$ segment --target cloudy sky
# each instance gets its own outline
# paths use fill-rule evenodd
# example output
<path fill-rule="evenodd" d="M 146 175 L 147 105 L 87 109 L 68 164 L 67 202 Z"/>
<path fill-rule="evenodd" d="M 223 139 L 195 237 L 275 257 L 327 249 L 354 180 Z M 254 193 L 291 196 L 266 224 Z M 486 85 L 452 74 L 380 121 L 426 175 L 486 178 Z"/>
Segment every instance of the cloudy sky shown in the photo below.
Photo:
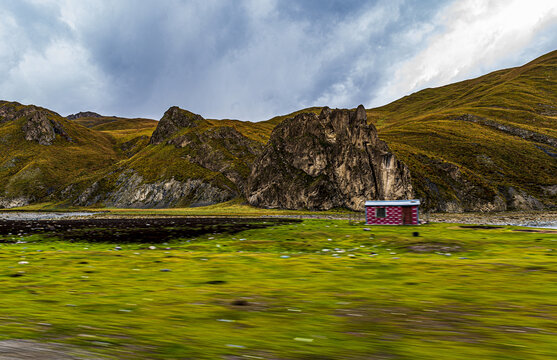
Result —
<path fill-rule="evenodd" d="M 210 118 L 233 118 L 256 121 L 310 106 L 354 107 L 361 103 L 368 107 L 379 106 L 426 87 L 438 86 L 484 74 L 497 69 L 520 65 L 557 48 L 557 1 L 552 0 L 240 0 L 1 0 L 0 8 L 0 99 L 44 106 L 65 115 L 89 109 L 106 115 L 160 118 L 168 107 L 176 105 Z"/>

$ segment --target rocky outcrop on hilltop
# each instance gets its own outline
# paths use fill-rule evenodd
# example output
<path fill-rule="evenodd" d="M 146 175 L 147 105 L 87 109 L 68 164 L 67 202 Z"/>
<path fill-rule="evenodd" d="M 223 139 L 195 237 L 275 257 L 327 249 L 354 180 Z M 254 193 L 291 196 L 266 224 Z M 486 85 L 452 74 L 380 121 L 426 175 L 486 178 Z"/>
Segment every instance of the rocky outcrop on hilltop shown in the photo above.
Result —
<path fill-rule="evenodd" d="M 183 157 L 186 161 L 200 166 L 214 172 L 221 173 L 239 188 L 238 196 L 243 193 L 252 164 L 263 148 L 262 144 L 245 136 L 231 126 L 212 126 L 201 116 L 176 107 L 171 107 L 161 119 L 150 140 L 150 144 L 162 144 L 172 145 L 178 149 L 183 149 L 187 151 Z"/>
<path fill-rule="evenodd" d="M 265 149 L 253 164 L 246 191 L 246 196 L 250 205 L 274 208 L 325 210 L 338 207 L 342 207 L 354 210 L 363 210 L 365 201 L 371 199 L 408 199 L 413 194 L 409 171 L 406 166 L 395 157 L 384 142 L 378 139 L 377 132 L 373 125 L 368 125 L 365 109 L 361 104 L 355 111 L 324 108 L 319 116 L 312 113 L 304 113 L 284 121 L 275 128 Z"/>
<path fill-rule="evenodd" d="M 202 116 L 190 112 L 175 106 L 167 110 L 159 122 L 156 129 L 153 133 L 150 140 L 150 144 L 159 144 L 169 140 L 171 136 L 180 130 L 186 128 L 194 127 L 200 124 L 204 120 Z"/>
<path fill-rule="evenodd" d="M 75 114 L 71 114 L 66 117 L 67 119 L 71 120 L 75 120 L 80 118 L 89 117 L 94 117 L 98 118 L 103 116 L 99 114 L 91 111 L 86 111 L 84 112 L 79 112 Z"/>
<path fill-rule="evenodd" d="M 190 150 L 184 158 L 191 163 L 196 164 L 213 172 L 221 173 L 228 179 L 237 186 L 239 197 L 243 194 L 251 168 L 256 156 L 260 154 L 263 148 L 263 144 L 246 137 L 232 127 L 226 126 L 209 128 L 201 132 L 190 132 L 184 135 L 169 140 L 168 143 L 173 145 L 178 148 L 188 148 Z"/>
<path fill-rule="evenodd" d="M 27 106 L 22 106 L 21 104 L 13 102 L 0 102 L 0 123 L 25 119 L 22 128 L 24 134 L 25 140 L 38 142 L 41 145 L 51 145 L 58 135 L 71 142 L 72 140 L 65 130 L 63 125 L 57 119 L 59 114 L 33 105 Z"/>
<path fill-rule="evenodd" d="M 38 110 L 31 115 L 22 128 L 25 135 L 25 139 L 28 141 L 35 141 L 42 145 L 51 145 L 58 135 L 71 142 L 72 140 L 66 132 L 62 124 L 59 122 L 50 118 L 46 112 Z"/>

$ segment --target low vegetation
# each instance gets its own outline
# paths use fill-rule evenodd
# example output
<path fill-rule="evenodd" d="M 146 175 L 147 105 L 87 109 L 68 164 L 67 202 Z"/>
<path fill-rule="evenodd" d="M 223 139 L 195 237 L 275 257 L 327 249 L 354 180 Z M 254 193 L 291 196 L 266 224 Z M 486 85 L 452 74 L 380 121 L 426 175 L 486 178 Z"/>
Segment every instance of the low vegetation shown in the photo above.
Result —
<path fill-rule="evenodd" d="M 187 231 L 162 243 L 125 241 L 116 236 L 106 239 L 69 239 L 72 230 L 62 238 L 59 229 L 19 230 L 0 235 L 0 339 L 36 339 L 40 341 L 70 344 L 110 358 L 193 359 L 425 359 L 469 359 L 473 357 L 496 359 L 551 359 L 557 351 L 554 274 L 557 270 L 555 232 L 523 232 L 512 226 L 468 228 L 457 224 L 434 224 L 400 227 L 376 226 L 367 230 L 363 222 L 343 220 L 306 220 L 279 225 L 264 219 L 267 227 L 230 232 L 223 228 L 208 228 L 205 234 L 188 235 Z M 127 239 L 134 239 L 133 233 L 127 233 Z"/>

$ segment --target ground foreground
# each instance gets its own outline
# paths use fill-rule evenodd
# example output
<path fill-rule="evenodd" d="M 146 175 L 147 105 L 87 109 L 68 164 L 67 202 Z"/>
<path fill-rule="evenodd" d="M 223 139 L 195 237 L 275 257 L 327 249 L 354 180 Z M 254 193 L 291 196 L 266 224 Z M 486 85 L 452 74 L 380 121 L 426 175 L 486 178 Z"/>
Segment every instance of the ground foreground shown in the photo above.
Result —
<path fill-rule="evenodd" d="M 12 359 L 25 358 L 25 351 L 40 351 L 52 355 L 67 350 L 60 358 L 175 359 L 457 359 L 481 358 L 500 359 L 551 359 L 557 351 L 556 255 L 557 233 L 551 230 L 528 231 L 512 226 L 493 227 L 435 223 L 413 227 L 367 227 L 360 222 L 345 220 L 251 220 L 256 224 L 237 219 L 199 223 L 176 220 L 144 219 L 140 222 L 120 223 L 116 229 L 107 222 L 75 224 L 66 221 L 0 223 L 0 360 L 8 343 Z"/>

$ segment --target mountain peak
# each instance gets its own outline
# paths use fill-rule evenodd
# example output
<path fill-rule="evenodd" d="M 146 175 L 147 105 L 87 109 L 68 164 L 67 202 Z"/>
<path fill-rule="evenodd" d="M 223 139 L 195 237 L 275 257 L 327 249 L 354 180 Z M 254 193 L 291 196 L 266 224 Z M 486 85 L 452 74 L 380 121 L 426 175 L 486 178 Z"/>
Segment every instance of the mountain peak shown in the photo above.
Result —
<path fill-rule="evenodd" d="M 194 127 L 198 125 L 198 124 L 205 119 L 201 116 L 175 106 L 168 109 L 160 120 L 150 139 L 150 144 L 159 144 L 170 138 L 170 137 L 181 129 Z"/>

